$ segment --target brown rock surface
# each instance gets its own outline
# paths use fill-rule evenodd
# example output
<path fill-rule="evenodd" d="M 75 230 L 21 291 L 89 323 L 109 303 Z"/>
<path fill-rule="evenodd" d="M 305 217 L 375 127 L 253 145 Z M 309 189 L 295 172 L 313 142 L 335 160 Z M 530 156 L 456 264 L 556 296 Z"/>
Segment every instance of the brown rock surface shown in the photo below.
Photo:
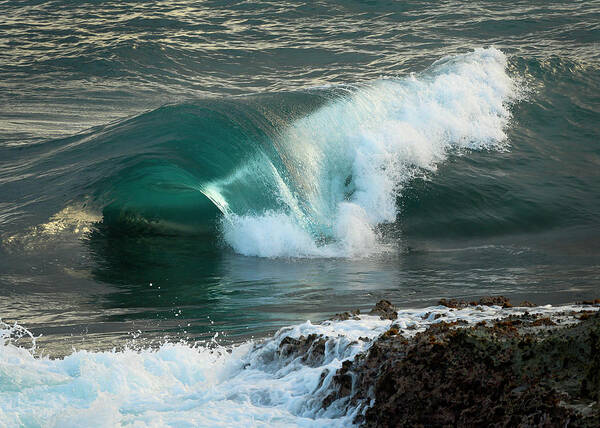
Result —
<path fill-rule="evenodd" d="M 352 361 L 346 361 L 336 373 L 332 391 L 323 401 L 324 408 L 339 398 L 347 398 L 349 405 L 368 405 L 374 397 L 374 401 L 355 421 L 367 427 L 563 427 L 600 427 L 600 316 L 596 313 L 587 313 L 586 317 L 566 314 L 578 324 L 560 327 L 547 317 L 528 314 L 462 328 L 455 323 L 440 322 L 411 338 L 404 338 L 394 325 L 375 341 L 367 353 L 360 354 Z M 507 300 L 493 298 L 490 304 L 510 304 Z"/>
<path fill-rule="evenodd" d="M 369 315 L 379 315 L 381 319 L 385 319 L 394 320 L 398 317 L 397 311 L 396 311 L 394 306 L 389 301 L 385 300 L 380 300 L 375 306 L 369 313 Z"/>
<path fill-rule="evenodd" d="M 513 306 L 509 299 L 503 296 L 485 296 L 476 301 L 472 301 L 468 302 L 464 300 L 460 299 L 440 299 L 437 304 L 456 309 L 461 309 L 470 306 L 482 305 L 483 306 L 491 306 L 495 305 L 500 306 L 505 308 Z M 532 307 L 536 306 L 535 304 L 525 301 L 520 306 Z"/>

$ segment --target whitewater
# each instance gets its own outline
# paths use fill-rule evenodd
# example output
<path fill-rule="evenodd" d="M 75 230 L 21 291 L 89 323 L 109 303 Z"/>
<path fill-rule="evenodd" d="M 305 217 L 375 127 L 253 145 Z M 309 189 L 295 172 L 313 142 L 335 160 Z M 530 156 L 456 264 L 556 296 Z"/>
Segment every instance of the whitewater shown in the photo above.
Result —
<path fill-rule="evenodd" d="M 117 234 L 154 233 L 195 234 L 213 230 L 215 221 L 221 240 L 240 255 L 273 258 L 362 258 L 397 250 L 399 240 L 382 232 L 382 226 L 395 223 L 401 209 L 398 199 L 415 178 L 428 180 L 450 155 L 467 156 L 474 151 L 508 151 L 507 129 L 510 125 L 511 109 L 527 92 L 520 76 L 509 73 L 506 54 L 492 47 L 442 58 L 420 73 L 357 84 L 315 88 L 291 96 L 291 107 L 282 107 L 264 98 L 205 100 L 200 104 L 168 106 L 72 139 L 50 142 L 46 151 L 32 159 L 25 158 L 20 168 L 27 172 L 7 182 L 15 186 L 38 171 L 50 171 L 66 194 L 72 195 L 46 222 L 5 238 L 5 242 L 30 246 L 69 231 L 83 237 L 100 224 Z M 306 114 L 288 113 L 299 108 L 309 108 Z M 38 183 L 32 181 L 30 192 L 40 191 Z M 186 130 L 182 136 L 177 133 L 178 126 Z M 58 196 L 60 187 L 48 190 Z M 81 172 L 89 177 L 82 181 Z"/>
<path fill-rule="evenodd" d="M 534 308 L 489 306 L 473 306 L 462 309 L 454 309 L 443 306 L 400 310 L 396 320 L 382 320 L 378 316 L 360 315 L 346 321 L 326 321 L 320 324 L 308 322 L 280 329 L 273 337 L 226 348 L 218 345 L 216 339 L 209 344 L 165 343 L 157 349 L 132 342 L 128 349 L 103 352 L 77 351 L 63 358 L 52 359 L 35 349 L 35 337 L 20 325 L 0 324 L 0 425 L 7 427 L 78 427 L 84 425 L 90 427 L 120 426 L 129 427 L 299 426 L 304 427 L 351 427 L 357 414 L 367 409 L 368 403 L 351 406 L 346 398 L 338 399 L 324 410 L 322 402 L 330 394 L 333 377 L 343 362 L 368 349 L 372 341 L 395 324 L 407 338 L 423 331 L 431 324 L 464 320 L 469 324 L 525 314 L 542 314 L 560 322 L 561 315 L 568 311 L 590 310 L 589 306 L 546 306 Z M 326 338 L 324 357 L 315 363 L 303 359 L 304 355 L 287 354 L 281 351 L 281 341 L 288 337 L 297 339 L 311 334 L 321 335 Z M 26 337 L 30 346 L 14 344 Z"/>
<path fill-rule="evenodd" d="M 348 94 L 329 103 L 287 127 L 275 138 L 274 145 L 285 167 L 284 171 L 277 170 L 267 156 L 243 169 L 268 176 L 282 208 L 242 214 L 232 211 L 218 183 L 210 183 L 205 194 L 223 211 L 222 233 L 225 240 L 236 252 L 249 256 L 272 257 L 363 257 L 387 251 L 389 244 L 378 231 L 378 225 L 395 222 L 398 211 L 397 199 L 403 188 L 411 179 L 433 173 L 450 152 L 459 153 L 471 150 L 498 150 L 507 148 L 505 129 L 511 117 L 510 106 L 524 91 L 508 73 L 506 56 L 496 48 L 480 49 L 469 53 L 443 58 L 419 75 L 413 74 L 405 78 L 387 79 L 347 88 Z M 228 184 L 235 178 L 222 180 Z"/>

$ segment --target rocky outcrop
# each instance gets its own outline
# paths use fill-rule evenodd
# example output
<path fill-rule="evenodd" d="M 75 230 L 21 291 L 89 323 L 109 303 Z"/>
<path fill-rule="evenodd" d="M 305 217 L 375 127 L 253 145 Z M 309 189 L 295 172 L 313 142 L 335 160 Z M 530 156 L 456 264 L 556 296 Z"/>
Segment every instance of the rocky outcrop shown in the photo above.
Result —
<path fill-rule="evenodd" d="M 477 427 L 485 426 L 504 427 L 600 427 L 600 316 L 595 312 L 563 314 L 574 321 L 569 325 L 558 325 L 548 317 L 531 314 L 510 317 L 491 323 L 484 322 L 468 327 L 460 327 L 455 323 L 439 322 L 411 338 L 403 337 L 396 325 L 374 341 L 368 351 L 344 363 L 334 376 L 332 392 L 323 400 L 323 408 L 341 398 L 346 398 L 350 406 L 363 405 L 363 411 L 355 421 L 367 427 Z M 393 307 L 390 302 L 382 301 L 370 312 L 384 317 L 392 317 Z M 484 298 L 477 303 L 510 306 L 507 298 Z"/>
<path fill-rule="evenodd" d="M 359 320 L 358 316 L 360 315 L 360 310 L 358 309 L 351 312 L 345 312 L 336 314 L 330 319 L 333 321 L 345 321 L 350 319 Z"/>
<path fill-rule="evenodd" d="M 378 315 L 382 319 L 395 320 L 398 316 L 397 312 L 394 307 L 389 301 L 385 300 L 380 300 L 369 313 L 369 315 Z"/>
<path fill-rule="evenodd" d="M 302 362 L 308 366 L 315 367 L 322 364 L 325 354 L 325 349 L 327 340 L 323 336 L 315 334 L 311 334 L 307 336 L 301 336 L 297 339 L 287 336 L 280 342 L 278 352 L 280 358 L 287 359 L 294 359 L 300 357 Z"/>
<path fill-rule="evenodd" d="M 459 309 L 464 308 L 468 306 L 474 306 L 478 305 L 487 306 L 492 306 L 497 305 L 506 308 L 514 306 L 509 299 L 503 296 L 485 296 L 476 301 L 472 301 L 468 302 L 464 300 L 460 299 L 443 299 L 439 300 L 438 304 L 444 306 L 451 308 Z M 524 301 L 515 306 L 526 307 L 535 307 L 536 305 L 528 301 Z"/>

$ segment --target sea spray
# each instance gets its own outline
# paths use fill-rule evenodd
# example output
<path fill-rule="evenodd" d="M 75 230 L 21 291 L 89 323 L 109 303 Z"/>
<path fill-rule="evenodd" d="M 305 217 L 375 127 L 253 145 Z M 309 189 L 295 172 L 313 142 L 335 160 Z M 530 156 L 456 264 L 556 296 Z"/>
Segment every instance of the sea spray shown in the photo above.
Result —
<path fill-rule="evenodd" d="M 403 187 L 410 179 L 427 171 L 434 171 L 439 163 L 444 161 L 450 150 L 470 149 L 479 150 L 506 147 L 505 129 L 511 116 L 509 106 L 518 96 L 518 85 L 506 72 L 506 56 L 494 47 L 440 60 L 424 73 L 403 78 L 381 80 L 355 87 L 349 95 L 336 99 L 287 127 L 274 143 L 285 166 L 285 173 L 280 172 L 279 199 L 285 203 L 282 210 L 240 215 L 234 212 L 226 212 L 222 227 L 225 241 L 241 254 L 268 257 L 362 257 L 383 251 L 386 247 L 376 230 L 379 224 L 393 222 L 398 214 L 396 199 Z"/>
<path fill-rule="evenodd" d="M 86 426 L 301 426 L 350 426 L 358 412 L 365 410 L 364 403 L 352 404 L 343 398 L 323 406 L 323 401 L 332 391 L 332 377 L 344 362 L 369 349 L 373 340 L 394 324 L 404 336 L 412 336 L 439 322 L 465 321 L 470 324 L 497 319 L 512 315 L 541 314 L 560 322 L 566 311 L 597 310 L 589 306 L 548 306 L 532 308 L 503 308 L 499 306 L 470 306 L 456 310 L 444 306 L 399 310 L 396 320 L 381 319 L 377 316 L 359 315 L 343 321 L 326 321 L 320 324 L 305 323 L 280 329 L 273 337 L 261 341 L 244 343 L 231 348 L 194 346 L 183 343 L 165 343 L 157 349 L 142 347 L 109 352 L 76 351 L 63 358 L 52 359 L 46 356 L 36 356 L 34 350 L 17 346 L 10 337 L 23 336 L 25 328 L 3 324 L 0 336 L 0 420 L 5 426 L 50 427 Z M 285 343 L 306 343 L 306 347 L 286 352 Z"/>
<path fill-rule="evenodd" d="M 39 242 L 68 239 L 69 231 L 80 237 L 96 232 L 125 236 L 151 234 L 209 235 L 215 241 L 215 221 L 226 244 L 242 255 L 269 257 L 364 257 L 388 251 L 398 246 L 398 236 L 385 236 L 379 225 L 395 222 L 400 209 L 397 200 L 412 179 L 433 172 L 452 153 L 464 153 L 470 150 L 492 150 L 507 147 L 506 131 L 511 117 L 510 104 L 520 97 L 518 78 L 507 73 L 507 57 L 496 48 L 489 48 L 443 58 L 421 73 L 357 84 L 307 89 L 303 91 L 233 98 L 201 99 L 188 104 L 169 105 L 80 136 L 49 142 L 40 155 L 23 161 L 21 178 L 10 185 L 20 187 L 19 194 L 33 194 L 48 185 L 47 193 L 58 199 L 48 205 L 61 207 L 38 225 L 5 237 L 3 242 L 35 248 Z M 52 171 L 53 179 L 42 183 L 32 178 L 40 171 Z M 78 172 L 85 171 L 85 180 Z"/>

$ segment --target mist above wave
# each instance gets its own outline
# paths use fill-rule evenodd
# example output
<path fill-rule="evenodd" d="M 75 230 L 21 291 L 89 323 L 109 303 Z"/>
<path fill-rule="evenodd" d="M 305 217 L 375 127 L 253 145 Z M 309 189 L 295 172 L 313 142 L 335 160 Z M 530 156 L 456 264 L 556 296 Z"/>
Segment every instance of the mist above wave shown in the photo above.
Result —
<path fill-rule="evenodd" d="M 511 117 L 509 104 L 518 97 L 518 86 L 506 71 L 506 56 L 494 47 L 440 60 L 424 73 L 399 79 L 380 80 L 357 88 L 346 96 L 331 102 L 287 127 L 276 143 L 286 168 L 286 178 L 279 181 L 279 198 L 285 203 L 283 209 L 243 215 L 226 211 L 222 225 L 224 239 L 235 251 L 245 255 L 268 257 L 363 257 L 386 250 L 385 239 L 377 231 L 377 225 L 394 221 L 398 213 L 396 198 L 409 180 L 425 171 L 433 171 L 446 157 L 450 150 L 465 149 L 479 150 L 506 147 L 505 129 Z"/>

